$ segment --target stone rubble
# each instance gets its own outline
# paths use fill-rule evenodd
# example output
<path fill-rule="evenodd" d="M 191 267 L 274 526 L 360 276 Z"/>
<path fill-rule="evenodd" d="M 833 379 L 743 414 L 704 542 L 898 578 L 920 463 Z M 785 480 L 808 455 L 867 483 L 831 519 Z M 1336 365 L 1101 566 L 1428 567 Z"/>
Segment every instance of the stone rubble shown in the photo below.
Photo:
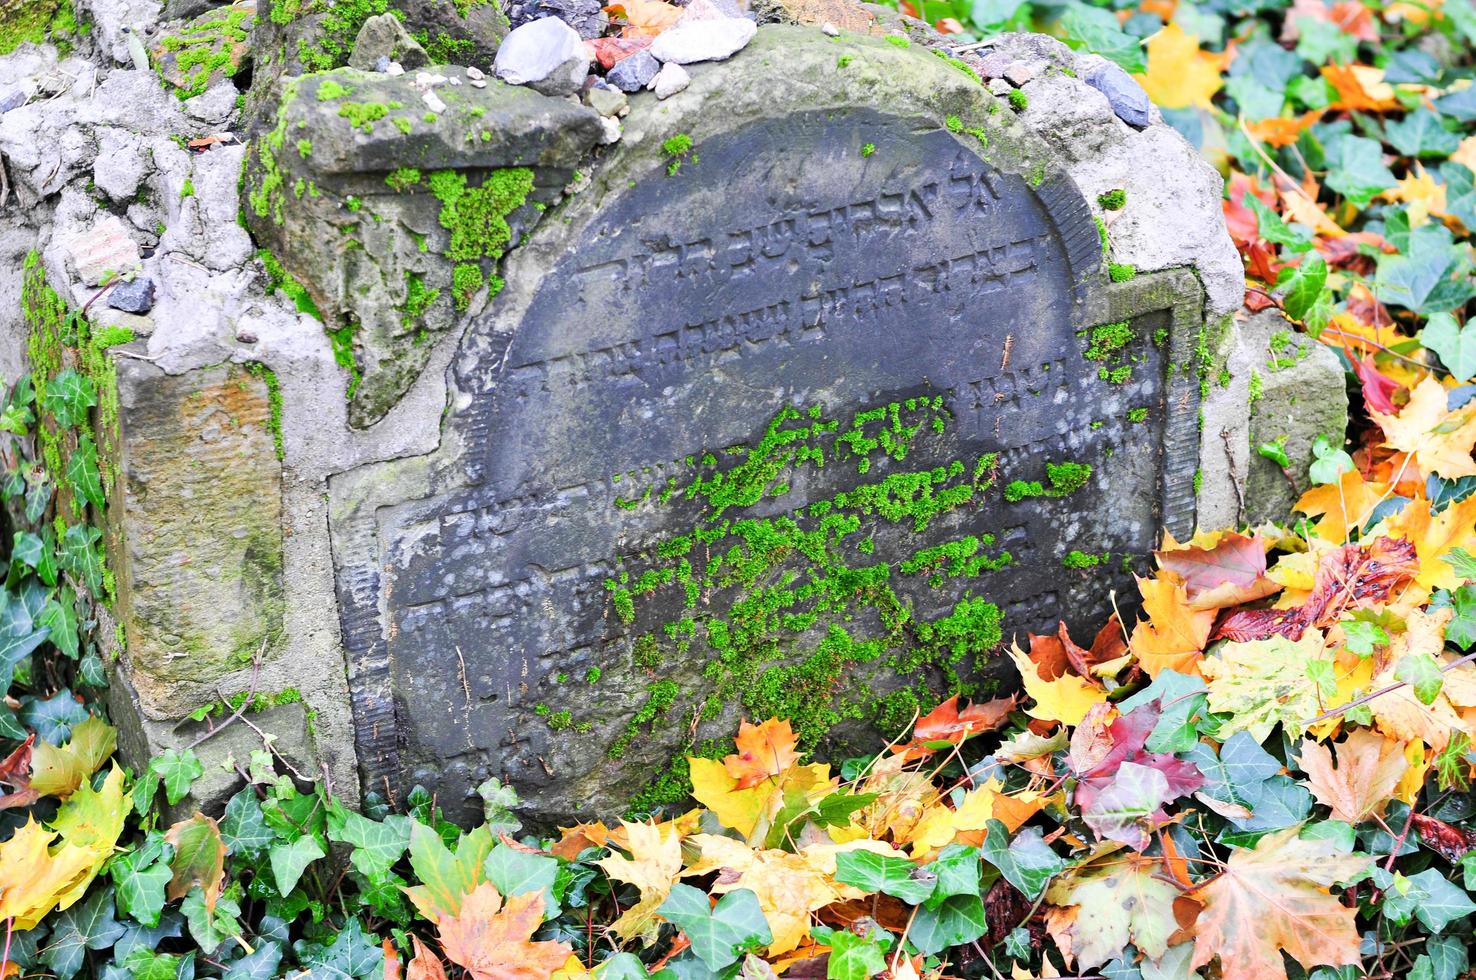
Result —
<path fill-rule="evenodd" d="M 651 45 L 650 54 L 660 62 L 683 65 L 709 61 L 725 60 L 744 48 L 756 36 L 757 28 L 753 21 L 743 18 L 723 17 L 719 19 L 703 18 L 683 21 L 661 33 Z"/>
<path fill-rule="evenodd" d="M 499 47 L 494 64 L 494 75 L 510 84 L 525 85 L 545 95 L 556 96 L 573 94 L 579 90 L 589 72 L 590 59 L 580 34 L 556 17 L 547 17 L 526 23 L 510 32 Z"/>
<path fill-rule="evenodd" d="M 690 74 L 678 63 L 674 61 L 665 64 L 646 87 L 654 91 L 658 100 L 664 100 L 686 89 L 691 81 Z"/>
<path fill-rule="evenodd" d="M 134 279 L 117 282 L 107 293 L 106 299 L 108 307 L 128 313 L 140 315 L 149 313 L 153 306 L 155 295 L 155 285 L 153 280 L 146 276 L 140 276 Z"/>
<path fill-rule="evenodd" d="M 85 286 L 98 287 L 111 277 L 130 275 L 140 269 L 142 260 L 138 246 L 131 236 L 128 229 L 118 217 L 110 215 L 75 237 L 67 245 L 67 252 L 77 276 Z"/>
<path fill-rule="evenodd" d="M 385 65 L 395 61 L 408 69 L 416 69 L 430 64 L 431 60 L 424 48 L 411 35 L 399 18 L 387 13 L 370 17 L 364 22 L 357 35 L 349 60 L 349 66 L 363 70 L 382 70 L 377 67 L 382 59 Z"/>
<path fill-rule="evenodd" d="M 1086 83 L 1104 94 L 1115 114 L 1127 124 L 1141 129 L 1150 125 L 1152 104 L 1142 86 L 1118 65 L 1099 57 L 1095 57 L 1083 77 Z"/>
<path fill-rule="evenodd" d="M 606 82 L 627 93 L 633 93 L 646 89 L 663 66 L 646 50 L 640 50 L 620 60 L 609 71 L 606 77 Z"/>

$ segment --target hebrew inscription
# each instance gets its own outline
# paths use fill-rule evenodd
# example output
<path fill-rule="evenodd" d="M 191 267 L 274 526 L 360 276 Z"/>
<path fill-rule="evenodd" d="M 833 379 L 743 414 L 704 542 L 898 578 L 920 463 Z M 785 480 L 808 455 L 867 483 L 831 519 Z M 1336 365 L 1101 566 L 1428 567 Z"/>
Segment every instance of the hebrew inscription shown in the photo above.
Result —
<path fill-rule="evenodd" d="M 1108 585 L 1126 582 L 1130 559 L 1151 549 L 1162 526 L 1170 314 L 1152 311 L 1109 325 L 1082 322 L 1099 259 L 1094 228 L 1073 189 L 994 171 L 965 139 L 906 120 L 863 112 L 789 117 L 709 139 L 669 178 L 660 168 L 605 198 L 551 267 L 511 288 L 504 311 L 473 328 L 454 367 L 458 407 L 447 423 L 458 451 L 433 494 L 379 506 L 337 537 L 362 550 L 340 570 L 364 761 L 391 793 L 423 783 L 453 812 L 486 775 L 512 780 L 536 813 L 569 798 L 591 810 L 666 799 L 681 782 L 668 762 L 746 717 L 786 714 L 806 737 L 837 726 L 900 728 L 944 686 L 989 694 L 999 647 L 1013 631 L 1103 620 Z"/>

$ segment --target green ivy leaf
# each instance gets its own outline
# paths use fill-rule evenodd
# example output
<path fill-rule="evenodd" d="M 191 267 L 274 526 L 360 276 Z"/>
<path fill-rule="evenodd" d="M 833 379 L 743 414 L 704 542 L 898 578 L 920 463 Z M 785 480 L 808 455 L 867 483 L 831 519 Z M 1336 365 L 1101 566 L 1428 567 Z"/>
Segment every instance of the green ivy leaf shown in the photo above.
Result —
<path fill-rule="evenodd" d="M 97 449 L 90 435 L 83 434 L 68 459 L 66 469 L 67 478 L 75 493 L 95 507 L 102 508 L 105 502 L 105 498 L 98 466 Z"/>
<path fill-rule="evenodd" d="M 1460 136 L 1446 129 L 1439 114 L 1423 107 L 1406 114 L 1402 120 L 1387 124 L 1385 132 L 1386 140 L 1403 155 L 1409 157 L 1445 157 L 1456 151 L 1460 144 Z"/>
<path fill-rule="evenodd" d="M 1277 278 L 1277 287 L 1283 291 L 1283 306 L 1288 316 L 1299 321 L 1305 318 L 1312 310 L 1322 296 L 1325 289 L 1328 269 L 1325 259 L 1317 255 L 1307 255 L 1298 266 L 1283 268 Z"/>
<path fill-rule="evenodd" d="M 982 901 L 978 896 L 956 895 L 946 899 L 935 908 L 919 907 L 907 935 L 908 940 L 923 954 L 932 955 L 949 948 L 971 942 L 983 936 L 987 928 Z"/>
<path fill-rule="evenodd" d="M 904 857 L 894 857 L 863 850 L 838 853 L 835 878 L 838 882 L 856 887 L 869 894 L 880 892 L 896 897 L 911 905 L 920 904 L 931 896 L 937 883 L 937 876 L 914 865 Z"/>
<path fill-rule="evenodd" d="M 1430 315 L 1421 334 L 1421 342 L 1423 346 L 1439 355 L 1441 361 L 1457 380 L 1464 383 L 1476 376 L 1476 323 L 1460 325 L 1450 313 L 1439 312 Z"/>
<path fill-rule="evenodd" d="M 1041 894 L 1050 878 L 1064 869 L 1065 863 L 1044 841 L 1042 832 L 1036 828 L 1027 828 L 1012 836 L 1004 824 L 997 820 L 989 820 L 983 846 L 983 857 L 1001 872 L 1008 882 L 1033 902 Z"/>
<path fill-rule="evenodd" d="M 871 935 L 861 936 L 849 930 L 818 927 L 811 930 L 817 941 L 831 948 L 827 968 L 827 980 L 867 980 L 887 969 L 885 954 L 892 946 L 892 938 L 881 930 L 874 930 L 875 938 Z"/>
<path fill-rule="evenodd" d="M 295 947 L 300 964 L 311 971 L 314 978 L 364 978 L 382 975 L 384 958 L 380 946 L 366 938 L 362 925 L 357 918 L 351 918 L 329 946 L 317 946 L 300 942 Z"/>
<path fill-rule="evenodd" d="M 110 865 L 110 874 L 116 888 L 118 909 L 125 915 L 148 927 L 157 926 L 165 903 L 165 887 L 173 875 L 166 856 L 167 846 L 159 833 L 152 833 L 144 843 L 132 851 L 114 858 Z"/>
<path fill-rule="evenodd" d="M 49 632 L 48 637 L 54 646 L 70 659 L 76 660 L 80 651 L 80 622 L 76 609 L 76 596 L 70 585 L 65 585 L 47 603 L 37 620 L 38 624 L 45 627 Z"/>
<path fill-rule="evenodd" d="M 932 893 L 926 900 L 925 904 L 935 907 L 945 899 L 954 895 L 969 895 L 978 896 L 994 879 L 981 874 L 981 856 L 978 848 L 957 844 L 949 844 L 941 850 L 933 861 L 924 866 L 924 870 L 935 876 L 936 880 Z"/>
<path fill-rule="evenodd" d="M 181 906 L 190 934 L 204 955 L 213 956 L 222 943 L 242 933 L 242 927 L 239 921 L 240 907 L 235 897 L 230 895 L 222 895 L 217 900 L 213 914 L 206 908 L 202 888 L 194 887 L 186 895 Z"/>
<path fill-rule="evenodd" d="M 61 428 L 75 428 L 87 419 L 88 410 L 97 404 L 96 389 L 92 381 L 71 368 L 66 368 L 47 383 L 45 405 Z"/>
<path fill-rule="evenodd" d="M 266 823 L 259 803 L 252 788 L 248 787 L 239 792 L 228 801 L 219 825 L 222 840 L 230 854 L 251 857 L 261 854 L 277 839 Z"/>
<path fill-rule="evenodd" d="M 358 813 L 345 809 L 336 799 L 329 807 L 327 819 L 327 834 L 330 840 L 348 844 L 355 848 L 350 857 L 354 867 L 367 877 L 373 879 L 382 878 L 404 853 L 410 842 L 410 819 L 402 815 L 390 815 L 382 822 L 372 821 Z M 510 894 L 499 887 L 504 895 Z"/>
<path fill-rule="evenodd" d="M 279 893 L 284 897 L 293 891 L 306 867 L 314 861 L 327 855 L 312 836 L 304 835 L 291 843 L 274 845 L 269 852 L 269 858 Z"/>
<path fill-rule="evenodd" d="M 1367 207 L 1376 195 L 1396 185 L 1398 180 L 1384 163 L 1382 147 L 1377 140 L 1345 134 L 1328 147 L 1326 186 L 1342 195 L 1359 208 Z"/>
<path fill-rule="evenodd" d="M 125 927 L 116 921 L 114 914 L 114 896 L 110 886 L 95 889 L 88 898 L 58 914 L 50 941 L 41 954 L 41 959 L 60 980 L 69 980 L 82 968 L 86 949 L 100 950 L 108 948 L 124 935 Z"/>
<path fill-rule="evenodd" d="M 1476 557 L 1463 547 L 1455 547 L 1440 558 L 1451 566 L 1455 573 L 1468 581 L 1476 581 Z"/>
<path fill-rule="evenodd" d="M 1457 309 L 1476 294 L 1476 286 L 1471 283 L 1469 248 L 1463 243 L 1457 246 L 1450 231 L 1439 223 L 1429 223 L 1409 231 L 1407 247 L 1398 255 L 1378 255 L 1375 282 L 1376 295 L 1382 302 L 1403 307 L 1424 315 Z"/>
<path fill-rule="evenodd" d="M 1443 687 L 1443 676 L 1439 664 L 1431 654 L 1424 652 L 1408 654 L 1402 658 L 1394 673 L 1395 679 L 1409 684 L 1417 698 L 1424 704 L 1431 704 L 1439 695 Z"/>
<path fill-rule="evenodd" d="M 171 748 L 152 759 L 149 765 L 151 771 L 159 777 L 164 787 L 167 801 L 172 805 L 179 803 L 188 793 L 193 781 L 203 775 L 204 768 L 192 750 L 188 748 L 181 752 Z"/>
<path fill-rule="evenodd" d="M 229 968 L 223 975 L 222 980 L 273 980 L 281 974 L 278 969 L 283 956 L 282 946 L 273 940 L 257 944 L 254 952 L 230 963 Z"/>
<path fill-rule="evenodd" d="M 160 954 L 148 949 L 138 948 L 130 952 L 124 962 L 133 980 L 179 980 L 182 971 L 188 966 L 190 976 L 193 977 L 193 951 L 183 956 L 176 954 Z"/>
<path fill-rule="evenodd" d="M 692 951 L 710 970 L 719 971 L 737 961 L 743 951 L 772 942 L 772 935 L 756 895 L 748 889 L 736 889 L 722 896 L 715 906 L 710 905 L 707 894 L 691 886 L 679 883 L 674 885 L 666 900 L 657 910 L 659 914 L 683 931 L 691 942 Z"/>
<path fill-rule="evenodd" d="M 68 526 L 61 540 L 59 559 L 61 567 L 79 577 L 91 592 L 101 592 L 104 578 L 103 560 L 98 547 L 102 534 L 101 529 L 92 526 L 79 524 Z"/>
<path fill-rule="evenodd" d="M 1140 39 L 1124 32 L 1117 18 L 1110 11 L 1080 3 L 1067 5 L 1060 18 L 1060 24 L 1066 35 L 1066 41 L 1070 47 L 1100 55 L 1114 62 L 1130 73 L 1143 73 L 1147 68 Z"/>

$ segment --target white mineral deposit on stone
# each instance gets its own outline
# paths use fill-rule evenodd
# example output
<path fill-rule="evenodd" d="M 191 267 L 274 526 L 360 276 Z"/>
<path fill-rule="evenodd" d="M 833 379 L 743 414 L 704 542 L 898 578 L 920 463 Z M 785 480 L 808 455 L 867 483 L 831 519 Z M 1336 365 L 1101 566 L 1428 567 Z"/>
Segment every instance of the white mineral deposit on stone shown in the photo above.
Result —
<path fill-rule="evenodd" d="M 747 18 L 705 19 L 683 22 L 659 35 L 648 50 L 657 60 L 667 63 L 687 64 L 727 59 L 747 45 L 757 33 L 757 26 Z"/>
<path fill-rule="evenodd" d="M 663 66 L 661 70 L 652 80 L 649 87 L 654 90 L 658 100 L 663 100 L 686 89 L 690 83 L 690 74 L 676 62 L 669 62 Z"/>

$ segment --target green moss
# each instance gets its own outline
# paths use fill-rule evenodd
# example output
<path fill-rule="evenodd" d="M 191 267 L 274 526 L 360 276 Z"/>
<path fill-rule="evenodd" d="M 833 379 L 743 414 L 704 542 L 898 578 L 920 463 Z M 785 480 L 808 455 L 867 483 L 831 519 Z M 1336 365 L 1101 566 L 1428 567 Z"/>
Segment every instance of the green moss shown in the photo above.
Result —
<path fill-rule="evenodd" d="M 1099 195 L 1097 199 L 1099 206 L 1108 211 L 1116 211 L 1121 209 L 1125 206 L 1126 194 L 1124 189 L 1115 189 Z"/>
<path fill-rule="evenodd" d="M 388 105 L 380 103 L 367 103 L 345 102 L 340 107 L 337 115 L 348 120 L 351 126 L 367 134 L 372 132 L 374 123 L 388 116 L 390 109 Z"/>
<path fill-rule="evenodd" d="M 1063 558 L 1062 563 L 1064 567 L 1077 570 L 1085 570 L 1093 568 L 1110 559 L 1110 554 L 1098 555 L 1087 553 L 1077 550 L 1072 550 Z"/>
<path fill-rule="evenodd" d="M 461 312 L 468 309 L 471 301 L 486 280 L 480 266 L 473 263 L 460 263 L 455 266 L 453 272 L 452 294 L 456 309 Z"/>
<path fill-rule="evenodd" d="M 1253 407 L 1263 396 L 1264 381 L 1259 372 L 1253 369 L 1251 375 L 1249 383 L 1249 395 L 1248 404 Z"/>
<path fill-rule="evenodd" d="M 273 0 L 271 19 L 276 23 L 284 25 L 311 15 L 314 20 L 310 29 L 300 31 L 296 51 L 298 57 L 308 72 L 319 72 L 341 67 L 346 64 L 354 42 L 363 23 L 371 16 L 385 13 L 389 8 L 388 0 Z"/>
<path fill-rule="evenodd" d="M 465 173 L 448 170 L 433 172 L 427 180 L 430 191 L 441 201 L 440 224 L 452 234 L 445 253 L 447 258 L 459 262 L 501 258 L 512 237 L 507 216 L 525 203 L 533 187 L 533 171 L 528 168 L 509 168 L 491 172 L 480 187 L 468 188 Z"/>
<path fill-rule="evenodd" d="M 1119 353 L 1134 337 L 1131 325 L 1128 321 L 1119 321 L 1094 327 L 1090 332 L 1091 345 L 1084 355 L 1088 360 L 1098 361 L 1107 360 Z"/>
<path fill-rule="evenodd" d="M 1147 419 L 1149 412 L 1148 407 L 1138 407 L 1132 409 L 1127 412 L 1127 420 L 1131 423 L 1135 424 L 1143 422 Z"/>
<path fill-rule="evenodd" d="M 176 91 L 181 99 L 188 99 L 203 93 L 215 79 L 233 77 L 241 69 L 232 54 L 248 37 L 247 21 L 254 16 L 251 10 L 220 6 L 207 17 L 185 25 L 178 33 L 166 34 L 160 43 L 166 53 L 173 56 L 174 69 L 184 78 Z M 166 62 L 160 58 L 159 65 L 161 71 Z"/>
<path fill-rule="evenodd" d="M 350 90 L 335 79 L 330 78 L 322 81 L 317 88 L 316 97 L 319 102 L 331 101 L 342 98 L 350 94 Z"/>
<path fill-rule="evenodd" d="M 195 196 L 195 189 L 191 178 L 186 178 L 182 185 L 180 193 L 180 199 L 186 199 Z"/>
<path fill-rule="evenodd" d="M 1107 254 L 1110 250 L 1108 231 L 1106 224 L 1100 217 L 1094 215 L 1093 220 L 1097 230 L 1103 254 Z"/>
<path fill-rule="evenodd" d="M 110 325 L 97 328 L 90 339 L 94 348 L 103 350 L 131 342 L 135 339 L 134 331 L 129 327 L 121 325 Z"/>
<path fill-rule="evenodd" d="M 292 300 L 298 311 L 309 315 L 322 322 L 324 318 L 306 288 L 288 273 L 272 253 L 266 249 L 262 249 L 257 252 L 257 257 L 262 263 L 268 278 L 268 292 L 280 291 L 283 295 Z"/>
<path fill-rule="evenodd" d="M 296 99 L 298 80 L 294 79 L 285 83 L 283 96 L 279 107 L 276 127 L 269 133 L 252 142 L 259 167 L 257 185 L 248 195 L 248 204 L 257 217 L 271 220 L 280 226 L 284 221 L 285 178 L 281 171 L 278 155 L 283 152 L 286 143 L 288 120 L 287 106 Z"/>
<path fill-rule="evenodd" d="M 1058 498 L 1070 495 L 1083 487 L 1090 478 L 1093 471 L 1092 465 L 1072 462 L 1054 463 L 1046 462 L 1048 488 L 1038 481 L 1013 481 L 1005 487 L 1003 494 L 1007 501 L 1014 502 L 1033 497 L 1043 497 Z"/>
<path fill-rule="evenodd" d="M 362 378 L 362 374 L 358 366 L 354 352 L 354 337 L 359 328 L 357 323 L 350 322 L 336 330 L 325 330 L 333 351 L 335 362 L 349 373 L 350 378 L 346 391 L 346 398 L 352 399 Z"/>
<path fill-rule="evenodd" d="M 440 290 L 426 287 L 423 276 L 413 273 L 406 273 L 406 299 L 401 309 L 402 315 L 402 324 L 409 327 L 422 317 L 430 306 L 440 296 Z"/>
<path fill-rule="evenodd" d="M 972 79 L 975 83 L 982 84 L 982 80 L 974 69 L 961 59 L 948 54 L 941 50 L 933 48 L 932 53 L 960 72 Z"/>
<path fill-rule="evenodd" d="M 269 409 L 269 425 L 272 435 L 276 455 L 279 460 L 285 459 L 285 452 L 283 432 L 283 398 L 278 377 L 269 367 L 259 362 L 251 361 L 245 363 L 246 371 L 263 381 L 267 390 Z"/>
<path fill-rule="evenodd" d="M 1193 481 L 1193 490 L 1196 496 L 1201 494 L 1203 483 L 1203 469 L 1197 468 L 1194 474 Z"/>
<path fill-rule="evenodd" d="M 901 35 L 888 35 L 883 39 L 888 43 L 896 47 L 904 49 L 910 48 L 911 42 L 908 37 Z"/>
<path fill-rule="evenodd" d="M 1120 283 L 1129 281 L 1135 278 L 1137 274 L 1135 266 L 1131 264 L 1109 263 L 1108 270 L 1111 281 L 1115 283 Z"/>
<path fill-rule="evenodd" d="M 300 157 L 305 159 L 311 156 L 312 149 L 312 142 L 307 139 L 299 139 L 296 144 Z"/>
<path fill-rule="evenodd" d="M 667 171 L 667 176 L 675 176 L 679 171 L 683 163 L 690 158 L 694 163 L 697 158 L 691 154 L 693 147 L 693 142 L 689 134 L 683 133 L 678 133 L 665 140 L 661 145 L 662 151 L 671 159 L 668 164 Z"/>
<path fill-rule="evenodd" d="M 68 49 L 66 37 L 76 33 L 75 14 L 69 0 L 24 0 L 12 5 L 0 23 L 0 55 L 9 54 L 22 44 L 27 42 L 41 44 L 49 39 Z"/>
<path fill-rule="evenodd" d="M 875 153 L 876 147 L 874 143 L 867 142 L 861 148 L 860 153 L 863 158 L 868 158 Z"/>
<path fill-rule="evenodd" d="M 963 125 L 961 118 L 956 115 L 948 115 L 945 119 L 945 127 L 948 131 L 956 134 L 962 131 Z"/>
<path fill-rule="evenodd" d="M 413 121 L 405 117 L 394 117 L 391 121 L 403 134 L 408 135 L 413 131 Z"/>
<path fill-rule="evenodd" d="M 602 675 L 602 669 L 597 666 L 588 669 L 585 675 L 585 682 L 592 685 L 598 683 Z"/>
<path fill-rule="evenodd" d="M 1009 103 L 1014 110 L 1024 112 L 1028 107 L 1029 102 L 1028 97 L 1022 90 L 1014 89 L 1008 93 L 1007 98 Z"/>
<path fill-rule="evenodd" d="M 1044 163 L 1038 163 L 1033 166 L 1031 171 L 1027 178 L 1027 181 L 1031 187 L 1037 188 L 1043 184 L 1046 176 L 1046 169 Z"/>
<path fill-rule="evenodd" d="M 854 54 L 847 53 L 839 56 L 837 60 L 837 68 L 842 69 L 846 68 L 854 61 Z"/>

